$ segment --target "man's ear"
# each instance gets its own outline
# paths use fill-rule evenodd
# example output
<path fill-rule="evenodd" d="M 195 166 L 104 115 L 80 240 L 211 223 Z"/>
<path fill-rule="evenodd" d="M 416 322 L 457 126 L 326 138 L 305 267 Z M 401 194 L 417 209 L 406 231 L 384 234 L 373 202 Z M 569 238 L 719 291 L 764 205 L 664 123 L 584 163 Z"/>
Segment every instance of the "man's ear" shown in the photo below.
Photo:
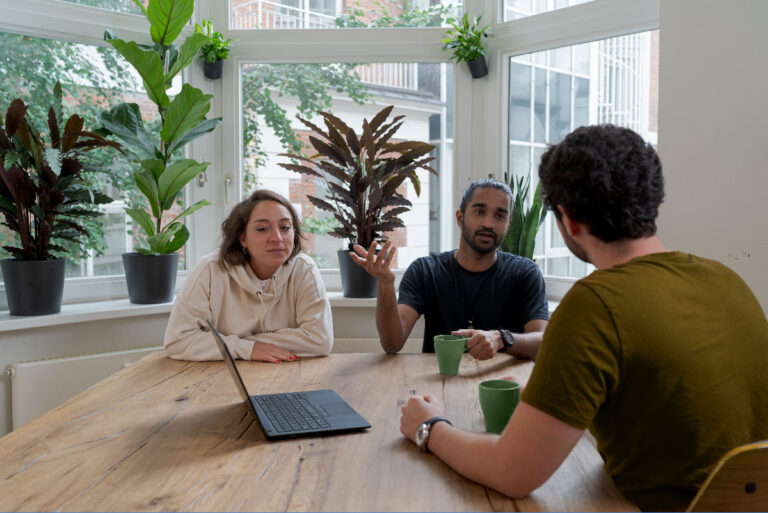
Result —
<path fill-rule="evenodd" d="M 462 226 L 463 218 L 463 214 L 460 209 L 457 209 L 455 214 L 458 227 L 459 226 L 460 228 Z"/>
<path fill-rule="evenodd" d="M 582 224 L 572 219 L 565 211 L 561 205 L 557 205 L 556 209 L 557 208 L 560 214 L 560 222 L 565 229 L 567 234 L 572 238 L 578 236 L 581 232 L 583 228 Z"/>

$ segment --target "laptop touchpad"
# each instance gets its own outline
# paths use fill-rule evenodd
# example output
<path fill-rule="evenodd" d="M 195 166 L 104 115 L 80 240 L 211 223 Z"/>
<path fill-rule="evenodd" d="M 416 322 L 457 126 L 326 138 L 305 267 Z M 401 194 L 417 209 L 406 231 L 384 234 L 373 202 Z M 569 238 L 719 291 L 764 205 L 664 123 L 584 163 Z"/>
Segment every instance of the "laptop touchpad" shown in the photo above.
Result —
<path fill-rule="evenodd" d="M 326 411 L 328 415 L 333 416 L 351 414 L 355 413 L 354 412 L 351 407 L 344 403 L 338 402 L 333 403 L 327 403 L 322 405 L 321 408 Z"/>

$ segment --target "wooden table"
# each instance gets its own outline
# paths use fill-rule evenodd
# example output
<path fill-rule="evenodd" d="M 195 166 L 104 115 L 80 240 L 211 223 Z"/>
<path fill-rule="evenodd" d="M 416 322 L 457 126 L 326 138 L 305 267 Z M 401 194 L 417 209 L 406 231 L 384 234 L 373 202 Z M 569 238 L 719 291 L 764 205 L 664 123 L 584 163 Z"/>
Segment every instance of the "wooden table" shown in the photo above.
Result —
<path fill-rule="evenodd" d="M 432 393 L 443 399 L 449 416 L 459 427 L 480 432 L 483 428 L 477 397 L 478 381 L 511 373 L 524 377 L 533 366 L 502 355 L 481 363 L 465 354 L 459 377 L 439 377 L 434 355 L 335 354 L 325 358 L 304 358 L 298 363 L 271 364 L 252 362 L 237 362 L 251 394 L 333 388 L 373 425 L 368 432 L 267 443 L 257 423 L 247 412 L 222 362 L 179 362 L 155 352 L 0 440 L 0 510 L 80 511 L 239 510 L 262 511 L 600 511 L 638 511 L 615 490 L 592 443 L 584 437 L 554 476 L 541 488 L 524 500 L 513 500 L 458 475 L 432 455 L 423 454 L 399 433 L 400 408 L 410 395 Z"/>

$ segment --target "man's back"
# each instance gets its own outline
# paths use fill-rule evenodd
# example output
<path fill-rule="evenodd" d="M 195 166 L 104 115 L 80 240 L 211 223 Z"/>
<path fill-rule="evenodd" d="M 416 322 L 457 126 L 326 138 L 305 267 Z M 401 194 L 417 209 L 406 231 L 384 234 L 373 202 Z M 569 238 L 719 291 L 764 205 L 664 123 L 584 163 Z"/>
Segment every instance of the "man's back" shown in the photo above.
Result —
<path fill-rule="evenodd" d="M 768 437 L 768 326 L 765 315 L 751 291 L 735 273 L 716 262 L 681 253 L 662 253 L 640 257 L 609 269 L 597 271 L 574 285 L 552 317 L 531 380 L 523 396 L 524 401 L 578 428 L 591 427 L 608 470 L 622 491 L 645 509 L 672 509 L 684 507 L 717 459 L 733 446 Z"/>

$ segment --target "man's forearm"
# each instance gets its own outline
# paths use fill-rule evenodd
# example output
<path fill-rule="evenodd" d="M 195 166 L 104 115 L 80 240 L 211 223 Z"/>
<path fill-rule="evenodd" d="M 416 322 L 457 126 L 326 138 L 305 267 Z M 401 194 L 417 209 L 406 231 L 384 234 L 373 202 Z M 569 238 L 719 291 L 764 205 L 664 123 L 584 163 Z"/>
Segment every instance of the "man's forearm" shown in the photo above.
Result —
<path fill-rule="evenodd" d="M 402 349 L 405 342 L 405 337 L 403 334 L 402 321 L 398 309 L 395 291 L 394 282 L 390 283 L 379 281 L 377 285 L 377 299 L 376 316 L 377 328 L 383 349 L 388 353 L 395 353 Z"/>
<path fill-rule="evenodd" d="M 543 332 L 530 332 L 528 333 L 517 333 L 513 334 L 514 340 L 513 346 L 507 350 L 507 354 L 520 358 L 527 358 L 535 360 L 536 357 L 542 342 Z"/>

